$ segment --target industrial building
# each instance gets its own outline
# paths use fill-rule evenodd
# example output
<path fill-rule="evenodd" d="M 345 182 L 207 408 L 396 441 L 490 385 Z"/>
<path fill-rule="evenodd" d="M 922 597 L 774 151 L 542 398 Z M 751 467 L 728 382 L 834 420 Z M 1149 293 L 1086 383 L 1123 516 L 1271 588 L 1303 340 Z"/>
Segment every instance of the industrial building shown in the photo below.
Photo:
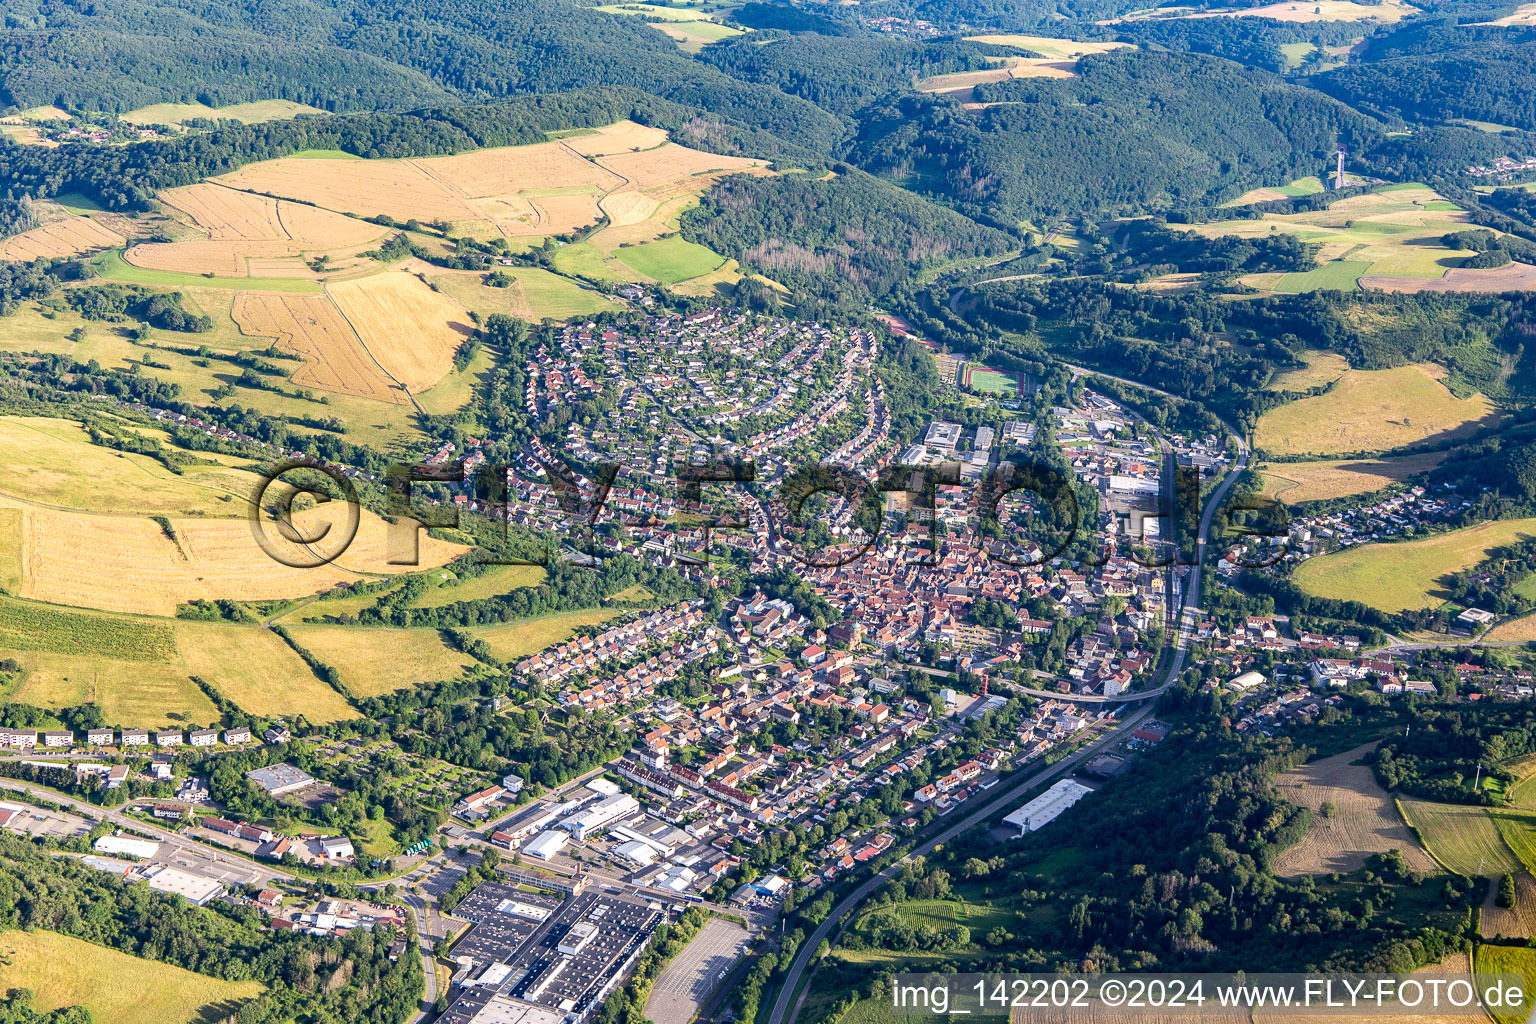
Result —
<path fill-rule="evenodd" d="M 1047 791 L 1006 816 L 1003 820 L 1005 824 L 1017 827 L 1019 836 L 1035 831 L 1047 825 L 1093 790 L 1089 787 L 1070 779 L 1063 779 L 1051 786 Z"/>
<path fill-rule="evenodd" d="M 547 861 L 551 859 L 565 846 L 569 839 L 569 835 L 561 831 L 552 829 L 541 833 L 524 847 L 523 851 L 526 855 Z"/>
<path fill-rule="evenodd" d="M 105 835 L 96 840 L 92 847 L 98 852 L 113 855 L 123 855 L 146 859 L 155 855 L 159 849 L 159 843 L 148 840 L 119 835 Z"/>
<path fill-rule="evenodd" d="M 589 807 L 583 808 L 560 822 L 560 827 L 569 831 L 577 841 L 582 841 L 612 824 L 638 814 L 640 809 L 638 802 L 627 794 L 620 793 L 605 797 Z"/>
<path fill-rule="evenodd" d="M 222 883 L 206 877 L 186 872 L 164 864 L 155 864 L 142 867 L 136 873 L 126 876 L 131 880 L 135 878 L 141 879 L 156 891 L 179 895 L 196 906 L 203 906 L 224 893 L 225 889 Z"/>
<path fill-rule="evenodd" d="M 469 895 L 456 911 L 475 923 L 452 951 L 458 966 L 453 1000 L 440 1018 L 441 1024 L 584 1024 L 629 972 L 664 915 L 644 902 L 602 891 L 583 891 L 564 900 L 499 883 L 485 883 Z"/>

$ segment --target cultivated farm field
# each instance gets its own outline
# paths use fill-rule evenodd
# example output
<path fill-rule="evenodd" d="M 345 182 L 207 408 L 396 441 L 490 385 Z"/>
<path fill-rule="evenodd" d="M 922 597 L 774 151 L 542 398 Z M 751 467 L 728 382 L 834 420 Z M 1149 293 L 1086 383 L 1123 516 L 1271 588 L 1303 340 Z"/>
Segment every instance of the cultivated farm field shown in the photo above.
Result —
<path fill-rule="evenodd" d="M 1471 567 L 1483 559 L 1491 550 L 1536 535 L 1536 518 L 1488 522 L 1419 540 L 1390 543 L 1367 544 L 1307 560 L 1294 571 L 1293 581 L 1308 593 L 1322 597 L 1359 601 L 1388 613 L 1439 605 L 1445 598 L 1437 590 L 1438 582 L 1443 576 Z"/>
<path fill-rule="evenodd" d="M 1274 863 L 1275 873 L 1283 877 L 1352 872 L 1362 867 L 1371 855 L 1399 849 L 1411 870 L 1433 872 L 1437 866 L 1402 820 L 1389 794 L 1377 782 L 1370 766 L 1353 764 L 1369 754 L 1375 744 L 1367 745 L 1303 765 L 1276 777 L 1275 788 L 1290 801 L 1313 811 L 1313 821 L 1306 835 L 1295 845 L 1281 853 Z M 1330 802 L 1336 809 L 1331 817 L 1323 815 L 1322 806 Z"/>
<path fill-rule="evenodd" d="M 1434 452 L 1414 455 L 1374 459 L 1275 463 L 1261 463 L 1257 467 L 1263 477 L 1265 494 L 1291 504 L 1373 492 L 1434 468 L 1445 460 L 1446 452 Z"/>
<path fill-rule="evenodd" d="M 1504 974 L 1520 975 L 1525 978 L 1526 1002 L 1517 1008 L 1506 1008 L 1491 1015 L 1498 1024 L 1524 1024 L 1530 1014 L 1532 1006 L 1532 993 L 1536 991 L 1536 950 L 1526 946 L 1512 946 L 1486 943 L 1476 946 L 1473 962 L 1476 976 Z"/>
<path fill-rule="evenodd" d="M 150 518 L 102 515 L 23 507 L 21 521 L 23 567 L 18 596 L 69 606 L 161 616 L 174 616 L 177 604 L 197 599 L 269 600 L 304 596 L 365 575 L 396 575 L 402 567 L 390 564 L 389 526 L 371 512 L 362 511 L 357 536 L 338 560 L 316 568 L 294 568 L 274 560 L 259 546 L 246 519 L 171 518 L 169 535 L 161 524 Z M 334 503 L 297 513 L 298 528 L 315 537 L 325 523 L 338 531 L 344 526 L 344 505 Z M 460 546 L 422 536 L 419 551 L 422 569 L 442 564 L 463 551 Z M 315 555 L 286 540 L 269 527 L 267 534 L 292 562 Z"/>
<path fill-rule="evenodd" d="M 414 394 L 428 390 L 452 370 L 454 353 L 472 331 L 467 312 L 451 298 L 431 288 L 414 274 L 402 269 L 328 286 L 327 291 L 374 361 L 394 380 Z"/>
<path fill-rule="evenodd" d="M 348 690 L 359 696 L 377 696 L 417 683 L 455 678 L 476 662 L 473 658 L 447 647 L 437 630 L 294 626 L 291 631 L 295 641 L 324 663 L 336 669 Z"/>
<path fill-rule="evenodd" d="M 235 465 L 194 466 L 177 475 L 153 458 L 96 445 L 78 421 L 44 417 L 0 416 L 0 449 L 11 472 L 0 490 L 8 498 L 84 511 L 152 514 L 182 514 L 241 515 L 246 511 L 257 477 L 237 467 L 245 462 L 233 459 Z"/>
<path fill-rule="evenodd" d="M 188 672 L 210 682 L 220 693 L 251 714 L 266 716 L 302 715 L 314 725 L 358 717 L 356 712 L 340 693 L 318 677 L 290 646 L 271 630 L 250 626 L 179 621 L 175 627 L 181 658 Z"/>
<path fill-rule="evenodd" d="M 235 295 L 231 316 L 247 334 L 275 337 L 277 346 L 304 358 L 304 366 L 290 377 L 294 384 L 401 405 L 409 399 L 374 362 L 350 324 L 329 297 L 324 295 L 242 292 Z"/>
<path fill-rule="evenodd" d="M 0 260 L 22 262 L 53 257 L 76 257 L 123 245 L 127 242 L 124 237 L 86 217 L 72 215 L 64 219 L 58 220 L 0 240 Z"/>
<path fill-rule="evenodd" d="M 1320 245 L 1317 269 L 1299 273 L 1254 275 L 1243 280 L 1257 288 L 1282 293 L 1300 293 L 1326 289 L 1354 290 L 1363 278 L 1391 277 L 1433 281 L 1464 262 L 1472 254 L 1443 247 L 1439 241 L 1444 234 L 1464 229 L 1470 224 L 1467 213 L 1424 185 L 1410 183 L 1338 200 L 1322 210 L 1285 214 L 1268 214 L 1258 219 L 1213 222 L 1190 229 L 1210 239 L 1223 236 L 1260 237 L 1281 231 Z"/>
<path fill-rule="evenodd" d="M 1398 801 L 1409 823 L 1417 829 L 1428 851 L 1449 870 L 1470 877 L 1490 877 L 1519 872 L 1523 866 L 1501 836 L 1486 808 L 1476 806 L 1443 804 L 1405 798 Z"/>
<path fill-rule="evenodd" d="M 1383 370 L 1351 370 L 1341 376 L 1327 393 L 1281 405 L 1263 415 L 1255 428 L 1253 445 L 1264 454 L 1325 456 L 1391 450 L 1431 439 L 1446 440 L 1463 437 L 1498 420 L 1499 415 L 1492 402 L 1480 394 L 1465 398 L 1455 397 L 1441 381 L 1446 371 L 1428 363 Z"/>
<path fill-rule="evenodd" d="M 95 1021 L 113 1024 L 186 1024 L 231 1016 L 240 1005 L 260 994 L 266 988 L 258 981 L 233 982 L 202 975 L 166 963 L 141 958 L 61 934 L 40 929 L 31 931 L 14 930 L 0 934 L 0 987 L 31 989 L 33 1010 L 44 1012 L 72 1005 L 85 1006 Z"/>
<path fill-rule="evenodd" d="M 408 606 L 414 608 L 430 608 L 441 607 L 457 602 L 480 600 L 508 593 L 515 590 L 538 585 L 546 578 L 547 572 L 539 565 L 508 565 L 488 569 L 480 575 L 457 581 L 446 581 L 423 592 Z"/>

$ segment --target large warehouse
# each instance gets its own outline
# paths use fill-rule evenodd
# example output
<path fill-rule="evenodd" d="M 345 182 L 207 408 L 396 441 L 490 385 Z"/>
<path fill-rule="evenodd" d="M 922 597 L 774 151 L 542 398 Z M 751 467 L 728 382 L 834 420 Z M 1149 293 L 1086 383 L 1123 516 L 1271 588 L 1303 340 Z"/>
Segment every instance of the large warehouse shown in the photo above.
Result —
<path fill-rule="evenodd" d="M 1044 793 L 1012 812 L 1003 819 L 1004 823 L 1019 828 L 1018 837 L 1046 826 L 1093 790 L 1082 784 L 1070 779 L 1063 779 L 1054 784 Z"/>

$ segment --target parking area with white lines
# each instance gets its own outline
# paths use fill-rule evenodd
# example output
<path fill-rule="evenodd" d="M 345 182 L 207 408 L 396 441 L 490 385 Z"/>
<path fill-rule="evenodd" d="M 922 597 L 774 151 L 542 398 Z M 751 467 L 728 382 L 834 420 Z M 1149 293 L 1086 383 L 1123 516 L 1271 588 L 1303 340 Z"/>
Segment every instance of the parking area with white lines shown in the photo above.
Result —
<path fill-rule="evenodd" d="M 689 1024 L 710 995 L 745 953 L 749 932 L 731 921 L 715 918 L 710 920 L 688 946 L 678 955 L 657 980 L 645 1008 L 645 1015 L 656 1024 Z"/>

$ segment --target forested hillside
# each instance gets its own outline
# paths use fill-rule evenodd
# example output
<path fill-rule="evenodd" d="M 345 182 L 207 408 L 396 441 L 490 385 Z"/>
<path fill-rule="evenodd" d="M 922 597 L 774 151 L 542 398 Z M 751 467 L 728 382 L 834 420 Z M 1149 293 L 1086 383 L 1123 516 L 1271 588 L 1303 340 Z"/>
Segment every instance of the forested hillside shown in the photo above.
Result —
<path fill-rule="evenodd" d="M 1374 132 L 1370 122 L 1343 105 L 1278 78 L 1204 55 L 1122 50 L 1083 58 L 1076 79 L 1018 79 L 975 88 L 977 101 L 1000 104 L 972 113 L 940 98 L 906 95 L 887 100 L 865 116 L 854 151 L 865 169 L 904 178 L 916 190 L 951 197 L 969 213 L 1052 219 L 1080 212 L 1113 213 L 1142 207 L 1188 203 L 1222 191 L 1318 172 L 1322 158 L 1340 138 L 1354 145 Z"/>

